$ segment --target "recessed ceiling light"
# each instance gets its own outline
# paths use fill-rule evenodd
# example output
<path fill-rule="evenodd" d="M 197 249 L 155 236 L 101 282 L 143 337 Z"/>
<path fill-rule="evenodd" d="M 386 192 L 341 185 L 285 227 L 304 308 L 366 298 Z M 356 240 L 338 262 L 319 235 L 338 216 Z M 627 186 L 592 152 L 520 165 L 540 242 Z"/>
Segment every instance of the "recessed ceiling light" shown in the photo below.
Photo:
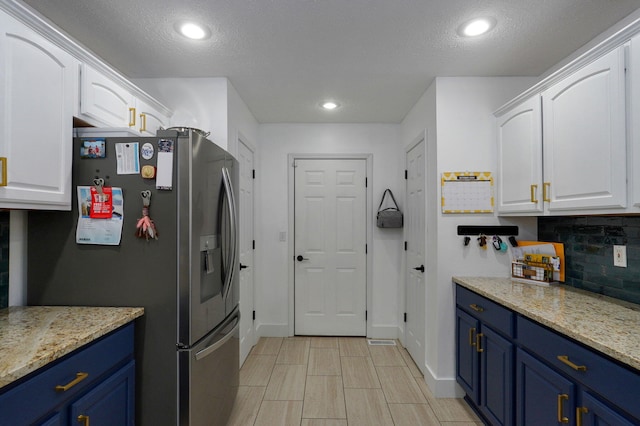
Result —
<path fill-rule="evenodd" d="M 336 103 L 332 101 L 328 101 L 321 104 L 322 108 L 323 108 L 326 110 L 333 110 L 337 108 L 338 108 L 339 105 Z"/>
<path fill-rule="evenodd" d="M 175 24 L 176 31 L 185 37 L 195 40 L 202 40 L 210 37 L 211 33 L 209 29 L 205 26 L 198 24 L 194 22 L 187 21 L 183 21 Z"/>
<path fill-rule="evenodd" d="M 459 27 L 458 32 L 461 35 L 467 37 L 473 37 L 481 35 L 486 33 L 492 29 L 496 25 L 496 20 L 493 18 L 481 18 L 477 19 L 474 19 L 465 23 Z"/>

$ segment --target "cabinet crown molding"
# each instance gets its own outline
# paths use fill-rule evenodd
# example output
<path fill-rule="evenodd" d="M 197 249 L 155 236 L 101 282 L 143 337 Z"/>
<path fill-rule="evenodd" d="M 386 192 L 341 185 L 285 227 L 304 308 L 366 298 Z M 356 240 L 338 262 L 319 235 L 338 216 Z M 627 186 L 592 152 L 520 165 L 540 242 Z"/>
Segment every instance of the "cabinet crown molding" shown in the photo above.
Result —
<path fill-rule="evenodd" d="M 531 97 L 538 94 L 585 66 L 602 56 L 627 42 L 636 35 L 640 33 L 640 17 L 629 24 L 625 26 L 578 57 L 574 59 L 503 105 L 494 112 L 494 116 L 500 116 L 509 110 Z"/>

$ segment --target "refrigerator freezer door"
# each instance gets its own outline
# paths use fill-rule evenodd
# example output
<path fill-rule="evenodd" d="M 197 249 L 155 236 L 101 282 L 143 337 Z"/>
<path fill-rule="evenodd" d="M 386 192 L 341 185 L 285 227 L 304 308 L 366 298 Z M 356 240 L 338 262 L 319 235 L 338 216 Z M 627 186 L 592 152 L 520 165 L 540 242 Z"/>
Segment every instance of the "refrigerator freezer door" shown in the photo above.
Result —
<path fill-rule="evenodd" d="M 180 426 L 222 426 L 226 425 L 236 397 L 239 381 L 239 324 L 240 314 L 237 308 L 222 324 L 203 339 L 200 343 L 189 350 L 178 351 L 180 384 L 179 395 Z"/>

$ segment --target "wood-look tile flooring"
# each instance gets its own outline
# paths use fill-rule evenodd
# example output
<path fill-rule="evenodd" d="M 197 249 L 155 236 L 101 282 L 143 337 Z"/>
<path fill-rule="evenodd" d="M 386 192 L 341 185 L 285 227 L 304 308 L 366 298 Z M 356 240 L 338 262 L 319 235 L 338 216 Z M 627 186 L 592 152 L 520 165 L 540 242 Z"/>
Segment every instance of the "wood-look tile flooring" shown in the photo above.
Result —
<path fill-rule="evenodd" d="M 240 385 L 236 402 L 229 425 L 248 426 L 252 425 L 281 426 L 289 425 L 304 426 L 384 425 L 407 426 L 427 425 L 474 426 L 483 424 L 463 400 L 452 398 L 435 398 L 426 385 L 422 375 L 405 349 L 400 346 L 369 346 L 365 338 L 311 337 L 293 337 L 289 338 L 261 338 L 246 360 L 240 371 Z"/>

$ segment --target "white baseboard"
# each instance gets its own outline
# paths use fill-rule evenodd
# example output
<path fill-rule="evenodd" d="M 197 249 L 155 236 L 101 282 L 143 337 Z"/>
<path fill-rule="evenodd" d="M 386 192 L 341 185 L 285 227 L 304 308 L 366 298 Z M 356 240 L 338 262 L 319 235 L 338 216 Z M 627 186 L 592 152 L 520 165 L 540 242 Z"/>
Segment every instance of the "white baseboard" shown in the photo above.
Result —
<path fill-rule="evenodd" d="M 256 333 L 257 337 L 289 337 L 289 325 L 285 323 L 281 324 L 258 324 L 256 328 Z"/>
<path fill-rule="evenodd" d="M 398 330 L 398 325 L 371 325 L 367 330 L 367 337 L 371 338 L 380 339 L 396 339 L 399 337 Z"/>
<path fill-rule="evenodd" d="M 461 398 L 465 396 L 464 392 L 456 382 L 455 378 L 440 378 L 435 376 L 427 364 L 425 368 L 425 382 L 436 398 Z"/>

